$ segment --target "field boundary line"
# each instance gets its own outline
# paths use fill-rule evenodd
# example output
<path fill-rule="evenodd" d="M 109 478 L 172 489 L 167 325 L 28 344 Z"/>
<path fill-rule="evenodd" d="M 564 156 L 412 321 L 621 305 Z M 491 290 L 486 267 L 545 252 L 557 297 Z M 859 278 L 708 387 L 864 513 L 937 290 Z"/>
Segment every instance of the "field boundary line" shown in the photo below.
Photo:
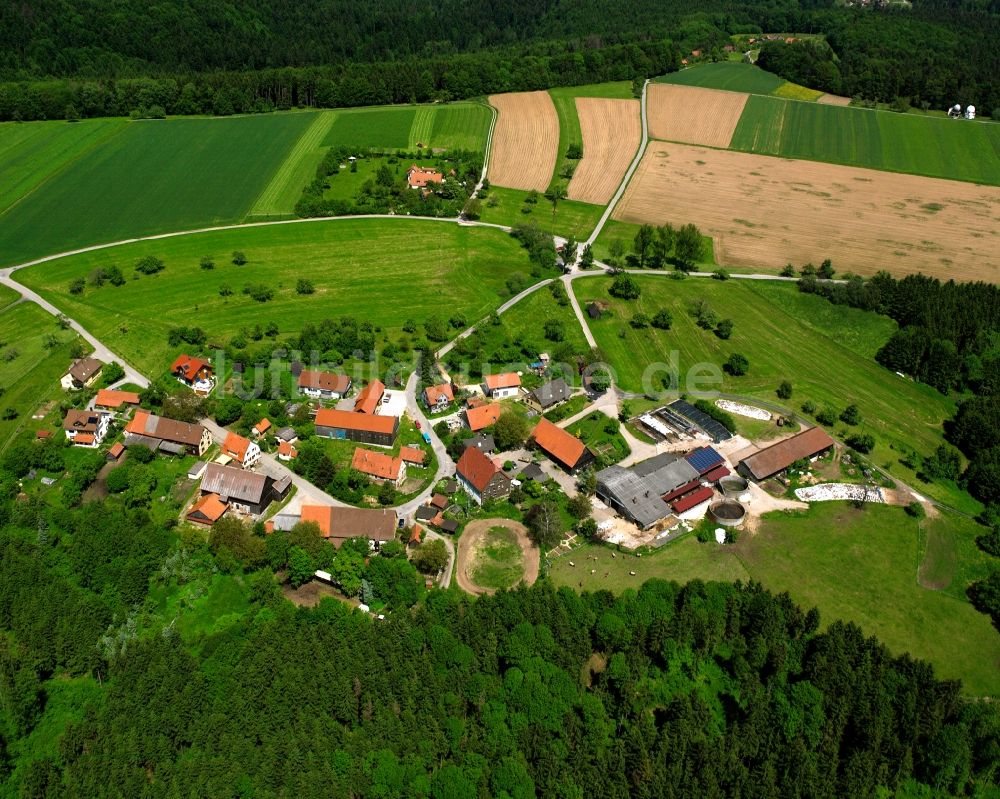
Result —
<path fill-rule="evenodd" d="M 637 151 L 622 180 L 588 239 L 584 242 L 584 246 L 591 246 L 596 240 L 625 192 L 632 177 L 639 165 L 644 155 L 649 142 L 647 108 L 647 95 L 650 82 L 647 78 L 643 85 L 640 107 L 642 137 Z"/>
<path fill-rule="evenodd" d="M 295 176 L 298 167 L 308 152 L 321 146 L 323 139 L 336 120 L 338 113 L 334 110 L 319 111 L 315 120 L 305 129 L 296 142 L 290 149 L 268 183 L 255 200 L 248 212 L 247 216 L 260 216 L 270 214 L 272 205 Z"/>
<path fill-rule="evenodd" d="M 492 147 L 492 141 L 496 123 L 498 118 L 498 111 L 490 102 L 484 103 L 491 113 L 491 119 L 486 141 L 483 164 L 479 181 L 470 196 L 470 200 L 476 198 L 481 190 L 483 183 L 486 179 Z"/>

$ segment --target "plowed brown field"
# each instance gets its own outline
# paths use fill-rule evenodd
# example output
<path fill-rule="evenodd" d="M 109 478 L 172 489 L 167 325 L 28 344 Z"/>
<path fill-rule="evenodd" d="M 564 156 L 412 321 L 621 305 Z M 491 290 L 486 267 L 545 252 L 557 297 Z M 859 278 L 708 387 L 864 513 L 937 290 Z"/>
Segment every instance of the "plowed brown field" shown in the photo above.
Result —
<path fill-rule="evenodd" d="M 838 270 L 870 275 L 884 268 L 897 275 L 921 272 L 944 279 L 1000 281 L 1000 188 L 844 166 L 740 153 L 653 141 L 613 216 L 625 221 L 659 224 L 693 222 L 716 240 L 715 258 L 722 264 L 749 267 L 799 265 L 831 258 Z"/>
<path fill-rule="evenodd" d="M 728 147 L 747 100 L 748 94 L 678 85 L 650 83 L 647 97 L 647 112 L 650 138 L 661 139 L 724 148 Z"/>
<path fill-rule="evenodd" d="M 604 205 L 609 202 L 634 156 L 641 140 L 641 128 L 640 105 L 638 100 L 584 98 L 576 98 L 576 106 L 583 138 L 583 156 L 568 186 L 569 199 Z"/>
<path fill-rule="evenodd" d="M 559 130 L 558 117 L 550 95 L 544 91 L 493 95 L 488 100 L 499 112 L 492 140 L 488 176 L 491 183 L 509 188 L 544 191 L 550 183 L 558 154 Z"/>

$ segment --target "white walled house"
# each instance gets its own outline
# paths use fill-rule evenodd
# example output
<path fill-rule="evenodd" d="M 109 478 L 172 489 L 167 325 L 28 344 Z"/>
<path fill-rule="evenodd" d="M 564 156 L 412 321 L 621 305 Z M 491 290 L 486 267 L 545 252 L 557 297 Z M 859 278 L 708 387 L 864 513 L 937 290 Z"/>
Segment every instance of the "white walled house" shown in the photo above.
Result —
<path fill-rule="evenodd" d="M 511 372 L 496 374 L 484 375 L 482 387 L 484 395 L 494 399 L 501 399 L 511 397 L 515 397 L 519 394 L 521 385 L 520 377 L 517 373 Z"/>

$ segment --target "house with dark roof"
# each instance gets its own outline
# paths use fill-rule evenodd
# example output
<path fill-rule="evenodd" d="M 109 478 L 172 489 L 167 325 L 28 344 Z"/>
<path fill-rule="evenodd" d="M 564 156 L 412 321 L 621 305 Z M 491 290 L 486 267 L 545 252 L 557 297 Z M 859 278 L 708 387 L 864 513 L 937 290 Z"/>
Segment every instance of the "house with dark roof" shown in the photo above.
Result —
<path fill-rule="evenodd" d="M 316 370 L 302 370 L 299 375 L 297 384 L 300 391 L 310 397 L 324 399 L 340 399 L 348 394 L 352 386 L 352 381 L 349 376 Z"/>
<path fill-rule="evenodd" d="M 835 442 L 825 431 L 818 427 L 813 427 L 752 454 L 740 462 L 738 470 L 745 478 L 762 481 L 782 472 L 798 461 L 815 458 L 833 448 Z"/>
<path fill-rule="evenodd" d="M 370 549 L 377 550 L 382 544 L 395 539 L 397 524 L 397 517 L 395 511 L 388 509 L 368 509 L 304 504 L 301 509 L 300 520 L 306 522 L 316 522 L 323 537 L 339 548 L 344 541 L 353 538 L 362 538 L 368 541 Z"/>
<path fill-rule="evenodd" d="M 393 446 L 399 428 L 399 417 L 382 416 L 332 409 L 320 409 L 315 417 L 316 435 L 322 437 L 347 440 L 387 447 Z"/>
<path fill-rule="evenodd" d="M 102 411 L 90 410 L 69 409 L 62 425 L 67 439 L 75 446 L 90 448 L 95 448 L 100 445 L 107 433 L 111 415 Z"/>
<path fill-rule="evenodd" d="M 87 357 L 73 361 L 68 371 L 61 379 L 60 384 L 64 390 L 77 390 L 93 386 L 103 370 L 103 362 L 91 357 Z"/>
<path fill-rule="evenodd" d="M 243 469 L 249 469 L 256 465 L 262 456 L 261 450 L 258 444 L 233 432 L 228 432 L 226 437 L 221 447 L 221 453 L 230 458 Z"/>
<path fill-rule="evenodd" d="M 376 413 L 382 401 L 385 391 L 385 386 L 379 379 L 372 379 L 358 394 L 355 400 L 353 412 L 372 415 Z"/>
<path fill-rule="evenodd" d="M 469 428 L 474 432 L 478 432 L 496 423 L 502 413 L 503 407 L 496 403 L 489 403 L 475 407 L 471 407 L 466 410 L 466 417 Z"/>
<path fill-rule="evenodd" d="M 203 426 L 174 420 L 158 416 L 145 411 L 137 411 L 125 428 L 126 438 L 125 443 L 126 447 L 142 444 L 155 451 L 159 450 L 169 452 L 186 452 L 198 456 L 202 455 L 212 446 L 212 438 L 208 430 Z"/>
<path fill-rule="evenodd" d="M 461 486 L 478 505 L 486 501 L 506 497 L 510 491 L 510 480 L 496 463 L 474 446 L 465 450 L 456 467 L 456 476 Z"/>
<path fill-rule="evenodd" d="M 600 319 L 604 313 L 610 309 L 610 305 L 607 301 L 601 300 L 594 300 L 588 304 L 586 310 L 591 319 Z"/>
<path fill-rule="evenodd" d="M 189 387 L 199 395 L 206 395 L 210 393 L 215 384 L 214 371 L 209 361 L 205 359 L 182 354 L 173 363 L 170 370 L 172 375 L 181 383 Z"/>
<path fill-rule="evenodd" d="M 200 489 L 201 495 L 216 494 L 220 501 L 237 510 L 256 516 L 262 514 L 272 502 L 282 498 L 282 492 L 271 476 L 215 463 L 208 463 L 201 481 Z"/>
<path fill-rule="evenodd" d="M 467 448 L 473 445 L 485 453 L 493 453 L 496 449 L 496 444 L 493 436 L 481 432 L 476 435 L 463 441 L 463 447 Z"/>
<path fill-rule="evenodd" d="M 531 435 L 535 445 L 560 467 L 572 474 L 594 463 L 596 459 L 595 455 L 582 441 L 548 420 L 541 418 Z"/>
<path fill-rule="evenodd" d="M 434 412 L 440 411 L 446 409 L 454 400 L 453 386 L 449 383 L 439 384 L 440 385 L 429 386 L 424 389 L 422 393 L 423 400 L 428 409 Z"/>
<path fill-rule="evenodd" d="M 663 453 L 629 468 L 614 465 L 597 473 L 597 498 L 644 531 L 671 514 L 671 507 L 663 497 L 679 497 L 699 487 L 699 473 L 687 460 L 672 453 Z"/>
<path fill-rule="evenodd" d="M 484 375 L 481 387 L 484 395 L 494 400 L 517 396 L 520 392 L 521 382 L 520 376 L 514 372 Z"/>
<path fill-rule="evenodd" d="M 289 443 L 295 443 L 298 439 L 296 431 L 291 427 L 285 427 L 277 430 L 275 436 L 279 441 L 283 441 Z"/>
<path fill-rule="evenodd" d="M 351 468 L 366 475 L 373 480 L 379 482 L 390 482 L 397 487 L 406 479 L 406 465 L 400 457 L 396 457 L 383 453 L 376 452 L 359 447 L 355 449 L 352 460 Z"/>
<path fill-rule="evenodd" d="M 572 394 L 572 389 L 562 377 L 550 381 L 527 394 L 527 404 L 540 412 L 544 412 L 568 400 Z"/>

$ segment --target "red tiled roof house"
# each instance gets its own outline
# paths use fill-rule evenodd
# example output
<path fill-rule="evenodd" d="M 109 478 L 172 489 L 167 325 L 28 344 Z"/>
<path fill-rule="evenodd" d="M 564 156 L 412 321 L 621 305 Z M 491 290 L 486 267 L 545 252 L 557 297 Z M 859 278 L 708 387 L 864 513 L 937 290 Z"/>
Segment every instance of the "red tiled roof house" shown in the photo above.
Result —
<path fill-rule="evenodd" d="M 406 465 L 401 458 L 361 448 L 356 448 L 353 455 L 351 467 L 356 470 L 368 476 L 373 480 L 380 483 L 389 482 L 398 487 L 405 480 L 406 472 Z"/>
<path fill-rule="evenodd" d="M 456 476 L 460 485 L 476 503 L 481 505 L 485 501 L 506 497 L 510 491 L 510 480 L 496 463 L 474 446 L 465 450 L 456 467 Z"/>
<path fill-rule="evenodd" d="M 516 373 L 510 372 L 497 374 L 484 375 L 482 387 L 484 395 L 494 399 L 500 399 L 518 396 L 521 384 L 520 376 Z"/>
<path fill-rule="evenodd" d="M 242 468 L 249 469 L 256 465 L 262 454 L 259 445 L 242 436 L 229 431 L 221 447 L 222 454 L 229 457 Z"/>

